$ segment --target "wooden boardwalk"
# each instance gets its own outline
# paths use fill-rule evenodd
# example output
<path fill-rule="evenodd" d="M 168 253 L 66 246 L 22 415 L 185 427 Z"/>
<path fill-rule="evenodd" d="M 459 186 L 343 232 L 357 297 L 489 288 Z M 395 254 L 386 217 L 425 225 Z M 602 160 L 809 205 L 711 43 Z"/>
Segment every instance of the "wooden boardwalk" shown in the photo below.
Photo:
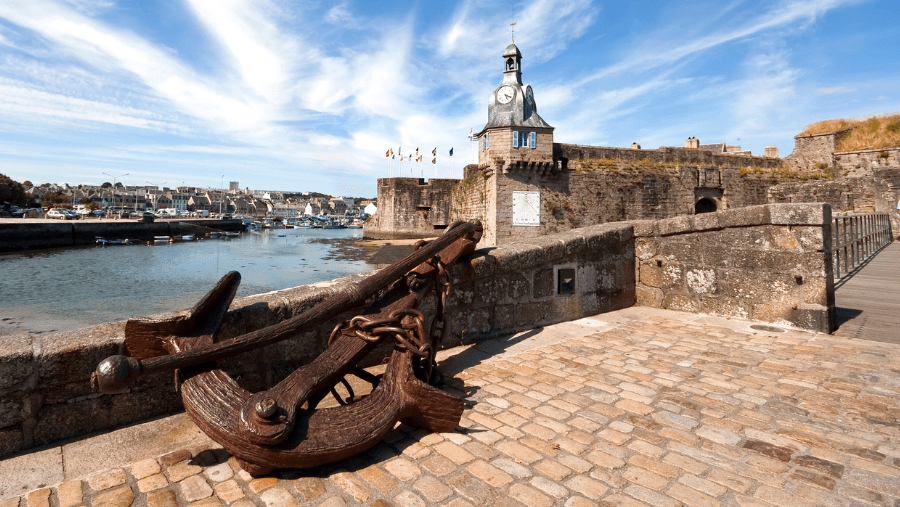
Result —
<path fill-rule="evenodd" d="M 833 335 L 838 336 L 894 343 L 900 344 L 900 241 L 894 241 L 871 259 L 854 274 L 839 283 L 835 294 L 837 330 Z"/>

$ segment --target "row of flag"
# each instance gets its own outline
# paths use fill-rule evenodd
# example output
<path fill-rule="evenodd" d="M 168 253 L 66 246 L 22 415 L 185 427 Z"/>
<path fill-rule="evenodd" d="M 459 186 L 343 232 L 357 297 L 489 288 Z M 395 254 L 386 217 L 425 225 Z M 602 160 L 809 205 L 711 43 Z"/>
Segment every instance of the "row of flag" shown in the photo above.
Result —
<path fill-rule="evenodd" d="M 419 154 L 419 148 L 416 148 L 415 155 L 411 155 L 404 157 L 402 154 L 402 147 L 398 147 L 397 153 L 395 154 L 392 148 L 387 149 L 385 156 L 393 159 L 397 156 L 399 156 L 401 162 L 405 160 L 413 161 L 418 162 L 422 162 L 423 156 Z M 436 164 L 437 147 L 432 150 L 433 159 L 431 164 Z M 453 148 L 451 147 L 449 151 L 449 156 L 453 156 Z"/>

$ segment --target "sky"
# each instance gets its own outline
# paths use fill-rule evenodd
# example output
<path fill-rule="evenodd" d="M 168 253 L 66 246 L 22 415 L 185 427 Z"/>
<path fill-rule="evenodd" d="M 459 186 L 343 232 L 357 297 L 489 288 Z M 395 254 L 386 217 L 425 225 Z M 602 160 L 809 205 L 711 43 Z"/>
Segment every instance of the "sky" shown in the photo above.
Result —
<path fill-rule="evenodd" d="M 236 180 L 243 189 L 320 192 L 333 195 L 375 197 L 377 179 L 392 176 L 459 178 L 474 152 L 468 134 L 485 126 L 489 96 L 502 82 L 503 52 L 513 37 L 522 54 L 523 81 L 533 87 L 538 112 L 555 129 L 554 142 L 621 147 L 682 146 L 690 135 L 705 143 L 727 142 L 761 155 L 767 145 L 776 145 L 783 157 L 793 150 L 793 137 L 811 123 L 833 118 L 857 118 L 900 111 L 900 5 L 894 0 L 693 0 L 689 2 L 570 0 L 329 1 L 265 0 L 1 0 L 0 5 L 0 172 L 20 182 L 94 184 L 115 180 L 128 185 L 223 187 Z M 389 148 L 406 155 L 418 148 L 424 163 L 410 164 L 384 157 Z"/>

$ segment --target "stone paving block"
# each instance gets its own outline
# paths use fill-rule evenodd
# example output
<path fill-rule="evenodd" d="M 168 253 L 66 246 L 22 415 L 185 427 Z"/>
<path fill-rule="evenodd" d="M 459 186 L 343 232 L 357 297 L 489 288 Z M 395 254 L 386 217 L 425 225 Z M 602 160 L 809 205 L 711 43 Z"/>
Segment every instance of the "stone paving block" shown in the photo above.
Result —
<path fill-rule="evenodd" d="M 139 480 L 144 478 L 161 472 L 161 468 L 156 459 L 151 458 L 131 463 L 129 466 L 131 474 L 134 478 Z"/>
<path fill-rule="evenodd" d="M 553 505 L 554 500 L 537 489 L 533 487 L 524 484 L 516 483 L 511 486 L 509 490 L 509 496 L 530 507 L 549 507 Z"/>
<path fill-rule="evenodd" d="M 655 491 L 661 491 L 666 488 L 669 482 L 668 478 L 661 476 L 641 467 L 633 466 L 629 466 L 622 471 L 622 477 L 628 481 Z"/>
<path fill-rule="evenodd" d="M 444 500 L 452 495 L 453 491 L 441 481 L 430 475 L 425 475 L 416 481 L 413 487 L 427 500 L 430 502 L 439 502 Z"/>
<path fill-rule="evenodd" d="M 445 483 L 454 490 L 458 494 L 467 500 L 477 505 L 483 505 L 493 497 L 493 490 L 488 484 L 473 476 L 467 472 L 462 471 L 450 476 Z"/>
<path fill-rule="evenodd" d="M 170 483 L 163 474 L 159 473 L 144 478 L 137 481 L 138 492 L 146 493 L 166 487 Z"/>
<path fill-rule="evenodd" d="M 330 475 L 329 478 L 347 494 L 359 503 L 365 502 L 371 497 L 371 493 L 364 482 L 353 474 L 348 472 L 338 472 Z"/>
<path fill-rule="evenodd" d="M 340 497 L 330 497 L 318 506 L 321 507 L 347 507 L 348 505 L 345 500 Z"/>
<path fill-rule="evenodd" d="M 564 487 L 557 482 L 541 476 L 536 476 L 528 483 L 535 488 L 552 497 L 559 498 L 567 497 L 570 493 L 568 489 Z"/>
<path fill-rule="evenodd" d="M 399 507 L 426 507 L 426 504 L 424 500 L 413 492 L 408 490 L 404 490 L 393 498 L 393 502 Z"/>
<path fill-rule="evenodd" d="M 127 486 L 123 486 L 113 489 L 105 490 L 93 496 L 91 503 L 92 507 L 128 507 L 134 502 L 134 494 L 131 488 Z"/>
<path fill-rule="evenodd" d="M 293 487 L 300 495 L 304 501 L 309 502 L 319 498 L 327 492 L 323 479 L 313 477 L 302 477 L 293 481 Z"/>
<path fill-rule="evenodd" d="M 230 479 L 234 476 L 234 472 L 231 466 L 226 462 L 208 467 L 203 470 L 203 475 L 213 483 L 221 482 Z"/>
<path fill-rule="evenodd" d="M 445 503 L 445 507 L 476 507 L 471 503 L 462 498 L 457 498 L 446 504 Z"/>
<path fill-rule="evenodd" d="M 216 496 L 225 502 L 230 504 L 246 496 L 237 481 L 233 479 L 228 480 L 215 484 L 213 488 Z"/>
<path fill-rule="evenodd" d="M 47 488 L 43 488 L 28 493 L 25 498 L 26 507 L 50 507 L 50 501 L 51 489 Z"/>
<path fill-rule="evenodd" d="M 530 464 L 535 462 L 542 458 L 541 454 L 516 442 L 505 441 L 497 444 L 497 449 L 514 460 L 521 463 Z"/>
<path fill-rule="evenodd" d="M 213 490 L 212 488 L 201 475 L 194 475 L 183 480 L 177 483 L 177 485 L 182 497 L 189 502 L 192 502 L 206 498 L 213 494 Z"/>
<path fill-rule="evenodd" d="M 734 473 L 725 470 L 713 469 L 708 472 L 707 478 L 708 480 L 741 494 L 746 494 L 754 485 L 753 481 Z"/>
<path fill-rule="evenodd" d="M 178 507 L 178 502 L 174 492 L 170 490 L 161 490 L 148 493 L 146 496 L 147 507 Z"/>
<path fill-rule="evenodd" d="M 159 461 L 163 466 L 168 467 L 177 463 L 191 459 L 193 455 L 190 451 L 182 449 L 182 450 L 173 451 L 160 457 Z"/>
<path fill-rule="evenodd" d="M 87 482 L 90 488 L 95 491 L 100 491 L 124 484 L 127 478 L 124 470 L 120 469 L 113 469 L 100 472 L 96 474 L 92 475 L 87 478 Z"/>
<path fill-rule="evenodd" d="M 419 467 L 413 462 L 404 458 L 396 458 L 384 464 L 384 468 L 392 475 L 400 481 L 406 481 L 414 479 L 422 474 Z"/>
<path fill-rule="evenodd" d="M 617 469 L 625 466 L 625 461 L 619 458 L 601 451 L 593 451 L 584 458 L 595 465 L 609 469 Z"/>
<path fill-rule="evenodd" d="M 482 460 L 476 460 L 467 466 L 466 469 L 469 473 L 494 487 L 501 487 L 512 482 L 513 478 L 508 474 L 502 470 Z"/>
<path fill-rule="evenodd" d="M 73 507 L 83 503 L 83 494 L 82 481 L 78 480 L 74 480 L 65 482 L 59 485 L 56 493 L 59 507 Z"/>
<path fill-rule="evenodd" d="M 179 482 L 188 477 L 198 474 L 202 471 L 202 467 L 188 463 L 188 462 L 183 461 L 167 468 L 165 472 L 170 481 L 174 483 Z"/>
<path fill-rule="evenodd" d="M 358 475 L 369 484 L 377 489 L 383 494 L 389 493 L 391 491 L 397 486 L 397 482 L 392 479 L 392 477 L 377 465 L 373 464 L 357 471 Z"/>
<path fill-rule="evenodd" d="M 281 487 L 273 487 L 260 494 L 260 499 L 265 503 L 266 507 L 294 507 L 299 505 L 295 498 L 285 489 Z"/>
<path fill-rule="evenodd" d="M 604 501 L 612 505 L 650 505 L 664 507 L 681 507 L 682 503 L 666 494 L 654 491 L 635 484 L 629 484 L 623 490 L 629 497 L 638 500 L 632 503 L 616 503 L 611 501 L 615 496 L 604 497 Z M 687 505 L 693 506 L 693 504 L 688 503 Z"/>
<path fill-rule="evenodd" d="M 564 484 L 567 488 L 576 492 L 590 499 L 594 500 L 598 499 L 610 489 L 598 481 L 583 475 L 577 475 L 565 482 Z"/>
<path fill-rule="evenodd" d="M 224 507 L 222 501 L 218 498 L 212 496 L 207 498 L 193 502 L 189 503 L 186 507 Z"/>
<path fill-rule="evenodd" d="M 433 449 L 437 452 L 459 465 L 469 462 L 475 458 L 471 453 L 456 443 L 448 441 L 446 441 L 434 446 Z"/>

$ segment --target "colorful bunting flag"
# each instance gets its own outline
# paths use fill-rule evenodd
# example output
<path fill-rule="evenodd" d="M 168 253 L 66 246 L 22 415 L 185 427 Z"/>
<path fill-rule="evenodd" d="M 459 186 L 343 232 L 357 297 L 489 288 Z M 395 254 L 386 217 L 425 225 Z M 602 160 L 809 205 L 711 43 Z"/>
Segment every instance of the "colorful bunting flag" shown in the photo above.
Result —
<path fill-rule="evenodd" d="M 390 151 L 391 151 L 390 149 L 386 151 L 386 158 L 390 156 Z"/>
<path fill-rule="evenodd" d="M 453 149 L 452 146 L 449 152 L 449 156 L 453 156 Z"/>
<path fill-rule="evenodd" d="M 435 157 L 432 161 L 433 164 L 436 164 L 436 159 Z"/>
<path fill-rule="evenodd" d="M 432 155 L 435 156 L 436 156 L 436 150 L 437 152 L 436 146 L 432 151 Z"/>

